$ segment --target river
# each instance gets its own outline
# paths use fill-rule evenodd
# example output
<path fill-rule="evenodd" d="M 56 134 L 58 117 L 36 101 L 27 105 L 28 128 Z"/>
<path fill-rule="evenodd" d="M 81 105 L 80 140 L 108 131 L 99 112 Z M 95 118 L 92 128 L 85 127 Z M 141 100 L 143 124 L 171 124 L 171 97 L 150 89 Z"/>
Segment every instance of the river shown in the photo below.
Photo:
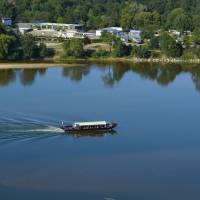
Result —
<path fill-rule="evenodd" d="M 166 66 L 142 64 L 133 65 L 120 63 L 107 65 L 91 65 L 76 67 L 63 67 L 32 69 L 0 69 L 0 199 L 7 200 L 47 199 L 72 200 L 177 200 L 199 199 L 200 191 L 200 86 L 200 69 L 196 67 L 189 68 L 178 65 L 170 65 Z M 62 121 L 69 124 L 78 121 L 93 121 L 100 120 L 114 121 L 118 123 L 115 133 L 89 134 L 82 134 L 76 135 L 64 133 L 59 127 Z"/>

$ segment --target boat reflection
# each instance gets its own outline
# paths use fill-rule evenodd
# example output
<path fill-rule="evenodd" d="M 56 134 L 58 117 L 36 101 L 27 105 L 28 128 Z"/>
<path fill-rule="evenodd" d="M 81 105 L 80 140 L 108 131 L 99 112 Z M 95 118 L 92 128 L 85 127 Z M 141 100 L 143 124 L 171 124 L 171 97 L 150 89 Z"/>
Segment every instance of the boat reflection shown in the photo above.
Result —
<path fill-rule="evenodd" d="M 105 131 L 107 130 L 103 131 L 86 131 L 82 132 L 78 131 L 68 132 L 65 133 L 66 135 L 71 136 L 75 138 L 91 137 L 99 137 L 112 136 L 117 135 L 117 132 L 115 130 L 107 131 L 109 130 Z"/>

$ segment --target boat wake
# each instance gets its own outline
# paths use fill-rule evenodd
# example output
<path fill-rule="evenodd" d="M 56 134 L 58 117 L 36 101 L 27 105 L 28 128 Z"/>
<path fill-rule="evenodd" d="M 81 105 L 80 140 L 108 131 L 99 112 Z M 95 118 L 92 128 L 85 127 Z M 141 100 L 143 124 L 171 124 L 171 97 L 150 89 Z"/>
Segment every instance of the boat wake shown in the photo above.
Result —
<path fill-rule="evenodd" d="M 54 121 L 55 122 L 50 122 L 46 120 L 42 120 L 27 118 L 13 118 L 3 117 L 5 118 L 0 118 L 0 144 L 5 142 L 9 142 L 17 140 L 24 140 L 43 139 L 58 136 L 64 132 L 62 129 L 58 128 L 60 126 Z M 52 124 L 53 125 L 48 125 L 48 124 Z"/>
<path fill-rule="evenodd" d="M 52 126 L 46 126 L 48 127 L 39 128 L 27 129 L 21 130 L 17 129 L 13 130 L 8 130 L 8 132 L 16 132 L 20 133 L 21 131 L 21 133 L 36 132 L 41 132 L 52 133 L 50 132 L 55 133 L 62 133 L 65 131 L 63 130 L 60 128 L 59 128 Z"/>

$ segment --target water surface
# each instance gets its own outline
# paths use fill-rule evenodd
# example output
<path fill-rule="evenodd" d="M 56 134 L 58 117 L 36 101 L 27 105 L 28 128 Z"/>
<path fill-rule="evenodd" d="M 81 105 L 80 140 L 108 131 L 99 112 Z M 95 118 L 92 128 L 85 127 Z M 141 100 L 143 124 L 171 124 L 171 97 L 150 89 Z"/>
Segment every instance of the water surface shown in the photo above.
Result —
<path fill-rule="evenodd" d="M 106 199 L 123 200 L 143 199 L 154 200 L 178 200 L 199 199 L 200 175 L 200 125 L 199 121 L 200 115 L 200 69 L 194 67 L 149 65 L 145 64 L 137 65 L 120 64 L 116 65 L 92 65 L 84 67 L 35 69 L 0 70 L 0 198 L 8 200 L 39 199 L 102 200 Z M 89 120 L 102 120 L 115 121 L 119 124 L 115 134 L 104 133 L 100 135 L 73 135 L 65 134 L 59 127 L 62 120 L 67 123 Z"/>

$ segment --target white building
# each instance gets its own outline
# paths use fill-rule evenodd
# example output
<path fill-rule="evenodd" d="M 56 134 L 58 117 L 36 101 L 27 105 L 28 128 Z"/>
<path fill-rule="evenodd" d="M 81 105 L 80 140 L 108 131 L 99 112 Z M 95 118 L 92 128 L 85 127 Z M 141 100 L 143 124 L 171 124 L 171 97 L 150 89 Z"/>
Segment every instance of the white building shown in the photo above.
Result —
<path fill-rule="evenodd" d="M 119 33 L 120 32 L 122 32 L 122 28 L 120 27 L 108 27 L 106 28 L 101 29 L 97 30 L 96 31 L 96 36 L 100 37 L 102 34 L 102 32 L 109 32 L 115 34 L 115 35 Z"/>
<path fill-rule="evenodd" d="M 33 28 L 31 23 L 18 23 L 17 25 L 18 29 L 21 34 L 25 34 L 27 32 L 32 30 Z"/>
<path fill-rule="evenodd" d="M 38 22 L 34 23 L 19 23 L 17 24 L 19 31 L 23 33 L 28 30 L 47 30 L 64 31 L 73 30 L 78 32 L 82 32 L 83 30 L 83 29 L 82 25 L 78 24 L 69 24 L 53 23 L 43 23 Z"/>
<path fill-rule="evenodd" d="M 51 23 L 36 22 L 32 23 L 19 23 L 17 24 L 19 32 L 21 32 L 21 34 L 25 34 L 25 33 L 29 32 L 35 37 L 39 37 L 54 38 L 58 37 L 58 38 L 62 37 L 60 38 L 84 38 L 84 34 L 82 25 L 76 24 L 69 24 Z"/>
<path fill-rule="evenodd" d="M 137 43 L 140 43 L 141 41 L 141 31 L 139 30 L 132 30 L 134 29 L 130 30 L 128 34 L 129 40 L 131 40 Z"/>

